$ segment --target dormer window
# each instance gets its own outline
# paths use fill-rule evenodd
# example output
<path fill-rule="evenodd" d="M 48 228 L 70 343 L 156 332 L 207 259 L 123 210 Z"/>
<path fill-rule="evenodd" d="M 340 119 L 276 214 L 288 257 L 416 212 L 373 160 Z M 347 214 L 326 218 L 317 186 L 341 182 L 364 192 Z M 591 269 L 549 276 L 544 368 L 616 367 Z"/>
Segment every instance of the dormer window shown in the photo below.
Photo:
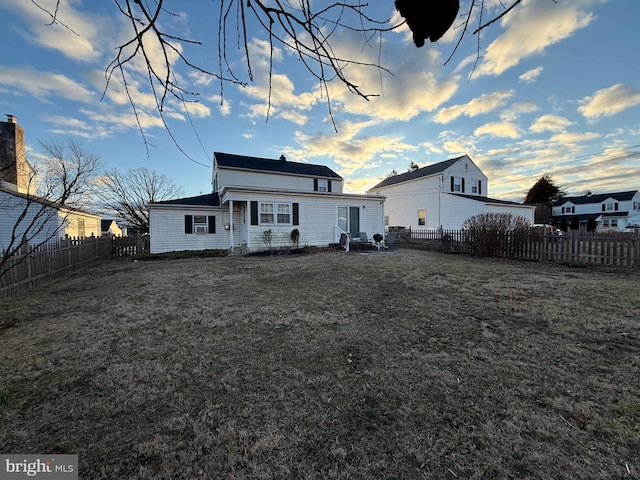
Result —
<path fill-rule="evenodd" d="M 331 181 L 327 179 L 314 179 L 314 191 L 321 192 L 331 192 Z"/>
<path fill-rule="evenodd" d="M 607 203 L 603 203 L 602 206 L 602 211 L 618 211 L 618 202 L 611 202 Z"/>

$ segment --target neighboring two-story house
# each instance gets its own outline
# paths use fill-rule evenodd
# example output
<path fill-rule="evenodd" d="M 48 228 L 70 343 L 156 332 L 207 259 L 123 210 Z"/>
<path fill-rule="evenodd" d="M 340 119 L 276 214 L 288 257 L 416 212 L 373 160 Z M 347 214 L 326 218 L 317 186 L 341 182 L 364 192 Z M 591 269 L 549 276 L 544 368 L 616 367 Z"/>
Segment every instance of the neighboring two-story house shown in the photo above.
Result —
<path fill-rule="evenodd" d="M 278 159 L 258 158 L 215 152 L 212 179 L 213 192 L 209 194 L 148 204 L 152 253 L 184 250 L 227 249 L 242 252 L 249 252 L 292 245 L 291 234 L 295 228 L 299 233 L 299 245 L 324 246 L 339 242 L 342 233 L 350 233 L 354 239 L 363 231 L 371 238 L 375 233 L 383 233 L 384 198 L 343 193 L 343 178 L 326 166 L 287 161 L 283 155 Z M 271 243 L 264 241 L 270 236 L 264 232 L 270 232 Z"/>
<path fill-rule="evenodd" d="M 582 196 L 562 197 L 552 204 L 552 219 L 560 225 L 564 221 L 570 226 L 575 217 L 579 223 L 580 230 L 586 230 L 590 218 L 595 221 L 597 230 L 612 230 L 623 231 L 628 227 L 640 226 L 640 190 L 599 194 L 590 194 Z"/>
<path fill-rule="evenodd" d="M 535 207 L 487 197 L 488 187 L 488 178 L 467 155 L 419 168 L 414 168 L 408 172 L 388 177 L 366 192 L 372 196 L 385 196 L 385 227 L 402 227 L 416 229 L 460 229 L 464 220 L 474 215 L 484 213 L 510 213 L 521 216 L 533 223 Z"/>

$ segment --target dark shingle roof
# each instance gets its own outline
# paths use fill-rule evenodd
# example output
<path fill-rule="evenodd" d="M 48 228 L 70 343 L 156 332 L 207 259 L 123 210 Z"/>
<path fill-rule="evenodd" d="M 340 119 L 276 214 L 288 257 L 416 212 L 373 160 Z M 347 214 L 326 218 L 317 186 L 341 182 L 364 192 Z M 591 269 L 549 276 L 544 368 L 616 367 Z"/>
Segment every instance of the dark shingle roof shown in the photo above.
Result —
<path fill-rule="evenodd" d="M 214 156 L 218 166 L 275 172 L 277 172 L 340 179 L 343 178 L 326 166 L 280 160 L 260 158 L 215 152 Z"/>
<path fill-rule="evenodd" d="M 455 158 L 423 167 L 416 170 L 389 177 L 379 183 L 370 189 L 371 190 L 388 186 L 423 177 L 429 176 L 437 173 L 441 173 L 466 155 Z"/>
<path fill-rule="evenodd" d="M 218 193 L 213 193 L 202 195 L 169 200 L 154 202 L 150 205 L 180 205 L 203 206 L 220 206 L 220 199 Z"/>
<path fill-rule="evenodd" d="M 496 199 L 491 198 L 482 196 L 474 195 L 470 195 L 454 193 L 448 193 L 451 195 L 462 197 L 473 200 L 479 201 L 485 203 L 493 203 L 509 205 L 516 205 L 525 206 L 523 204 L 511 201 Z M 530 206 L 532 205 L 527 205 Z"/>
<path fill-rule="evenodd" d="M 635 190 L 633 191 L 618 192 L 599 194 L 593 194 L 589 196 L 580 196 L 570 197 L 566 196 L 561 198 L 554 202 L 553 206 L 560 206 L 569 202 L 576 205 L 581 204 L 600 203 L 610 198 L 620 201 L 629 201 L 639 191 Z"/>

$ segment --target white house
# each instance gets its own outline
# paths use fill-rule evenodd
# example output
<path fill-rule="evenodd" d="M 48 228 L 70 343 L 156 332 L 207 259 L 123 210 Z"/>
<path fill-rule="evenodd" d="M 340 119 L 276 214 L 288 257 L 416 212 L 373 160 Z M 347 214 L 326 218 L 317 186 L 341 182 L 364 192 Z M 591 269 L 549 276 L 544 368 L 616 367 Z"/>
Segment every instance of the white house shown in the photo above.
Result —
<path fill-rule="evenodd" d="M 623 231 L 628 227 L 640 226 L 640 190 L 599 194 L 592 194 L 570 197 L 566 196 L 559 199 L 552 205 L 552 220 L 560 225 L 564 220 L 569 226 L 576 216 L 581 230 L 586 230 L 589 219 L 594 219 L 597 230 L 612 230 Z"/>
<path fill-rule="evenodd" d="M 212 178 L 213 193 L 149 204 L 151 253 L 185 250 L 228 249 L 238 252 L 250 252 L 292 245 L 291 234 L 295 228 L 299 233 L 299 245 L 324 246 L 339 242 L 341 234 L 349 232 L 354 239 L 363 231 L 370 238 L 376 233 L 383 233 L 383 214 L 384 198 L 343 193 L 343 178 L 326 166 L 287 161 L 283 155 L 276 160 L 215 152 Z M 270 236 L 271 242 L 265 240 Z"/>
<path fill-rule="evenodd" d="M 27 193 L 18 192 L 16 187 L 5 183 L 0 186 L 0 250 L 12 249 L 23 243 L 23 236 L 27 243 L 32 246 L 57 240 L 67 235 L 72 237 L 101 236 L 101 217 L 88 212 L 59 205 L 49 201 Z"/>
<path fill-rule="evenodd" d="M 508 201 L 494 199 L 487 197 L 488 187 L 488 178 L 467 155 L 458 157 L 389 177 L 371 188 L 367 193 L 372 196 L 385 196 L 385 227 L 402 227 L 416 229 L 460 229 L 463 221 L 474 215 L 484 213 L 511 213 L 525 218 L 533 224 L 535 207 Z"/>

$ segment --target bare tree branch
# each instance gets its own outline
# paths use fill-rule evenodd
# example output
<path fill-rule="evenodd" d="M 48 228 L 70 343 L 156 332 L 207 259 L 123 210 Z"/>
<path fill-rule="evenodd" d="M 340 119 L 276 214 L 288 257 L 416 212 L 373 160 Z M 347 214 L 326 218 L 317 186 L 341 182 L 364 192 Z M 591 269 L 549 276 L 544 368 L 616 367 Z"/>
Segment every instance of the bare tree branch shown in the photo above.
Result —
<path fill-rule="evenodd" d="M 98 202 L 98 207 L 105 213 L 115 214 L 132 225 L 144 231 L 148 231 L 149 217 L 147 204 L 154 202 L 176 198 L 183 196 L 183 190 L 168 177 L 142 167 L 122 173 L 115 169 L 108 170 L 94 182 L 93 192 Z"/>

